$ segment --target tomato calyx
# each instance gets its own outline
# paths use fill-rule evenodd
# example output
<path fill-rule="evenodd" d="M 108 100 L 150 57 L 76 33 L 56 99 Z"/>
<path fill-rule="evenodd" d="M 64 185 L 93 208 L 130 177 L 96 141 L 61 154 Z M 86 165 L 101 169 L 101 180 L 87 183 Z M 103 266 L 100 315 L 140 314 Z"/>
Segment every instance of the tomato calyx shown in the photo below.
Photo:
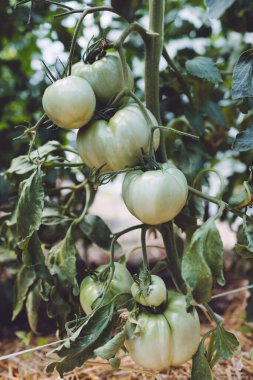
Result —
<path fill-rule="evenodd" d="M 98 60 L 102 59 L 106 54 L 106 50 L 112 47 L 113 46 L 108 39 L 104 38 L 100 38 L 100 39 L 91 44 L 89 43 L 87 48 L 83 56 L 83 62 L 86 64 L 91 64 Z M 92 38 L 90 42 L 91 42 L 93 38 Z"/>
<path fill-rule="evenodd" d="M 140 314 L 142 312 L 150 312 L 148 313 L 156 315 L 159 314 L 163 314 L 163 313 L 166 309 L 168 305 L 168 302 L 167 297 L 166 299 L 163 303 L 158 306 L 153 307 L 151 306 L 144 306 L 140 304 L 138 306 Z"/>
<path fill-rule="evenodd" d="M 99 110 L 96 111 L 94 116 L 94 120 L 104 120 L 108 122 L 115 114 L 118 110 L 117 108 L 111 107 L 109 108 L 107 108 Z"/>
<path fill-rule="evenodd" d="M 143 172 L 153 170 L 161 170 L 162 168 L 161 164 L 158 163 L 154 157 L 155 156 L 152 156 L 143 152 L 143 149 L 141 149 L 142 151 L 142 155 L 144 163 L 143 169 L 142 170 Z"/>

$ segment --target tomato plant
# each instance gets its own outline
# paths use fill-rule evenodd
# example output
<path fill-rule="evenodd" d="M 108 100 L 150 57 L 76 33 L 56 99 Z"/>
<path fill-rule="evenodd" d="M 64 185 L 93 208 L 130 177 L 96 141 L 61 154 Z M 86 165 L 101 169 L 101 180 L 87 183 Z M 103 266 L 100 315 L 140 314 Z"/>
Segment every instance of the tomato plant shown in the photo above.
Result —
<path fill-rule="evenodd" d="M 83 161 L 91 168 L 98 168 L 104 165 L 103 171 L 120 170 L 140 163 L 142 155 L 141 148 L 146 153 L 148 153 L 151 133 L 151 128 L 137 104 L 130 104 L 119 109 L 109 121 L 103 120 L 98 120 L 90 123 L 89 127 L 80 129 L 77 138 L 77 145 L 78 151 Z M 154 137 L 154 142 L 153 144 L 155 151 L 159 144 L 159 131 L 157 130 Z M 156 120 L 151 113 L 147 111 L 153 124 L 156 125 Z"/>
<path fill-rule="evenodd" d="M 25 309 L 30 327 L 34 333 L 40 332 L 40 320 L 53 319 L 52 325 L 67 339 L 56 349 L 59 359 L 49 365 L 48 372 L 56 368 L 62 376 L 96 355 L 106 359 L 115 367 L 119 366 L 119 349 L 125 345 L 136 362 L 143 366 L 160 370 L 193 358 L 192 375 L 193 380 L 211 380 L 213 368 L 220 358 L 230 359 L 239 345 L 235 335 L 226 331 L 208 303 L 212 300 L 214 286 L 226 284 L 223 269 L 224 249 L 217 222 L 226 220 L 230 226 L 240 225 L 235 251 L 242 258 L 253 258 L 252 217 L 248 211 L 253 199 L 251 166 L 252 132 L 252 50 L 247 47 L 249 37 L 246 32 L 239 45 L 234 43 L 229 11 L 241 8 L 234 30 L 251 31 L 244 2 L 205 0 L 210 17 L 220 18 L 226 29 L 217 31 L 207 19 L 206 8 L 196 2 L 155 0 L 111 1 L 112 8 L 101 5 L 101 1 L 91 2 L 94 6 L 75 9 L 61 1 L 31 1 L 31 22 L 39 24 L 49 4 L 45 30 L 39 27 L 35 31 L 43 30 L 45 40 L 63 38 L 64 52 L 70 46 L 69 55 L 49 66 L 47 62 L 43 66 L 49 79 L 53 82 L 46 90 L 43 97 L 44 114 L 33 105 L 26 108 L 28 118 L 20 135 L 10 134 L 18 143 L 18 153 L 4 174 L 10 185 L 0 195 L 10 202 L 1 209 L 0 219 L 1 227 L 0 252 L 10 252 L 15 268 L 13 320 Z M 4 115 L 0 130 L 21 123 L 20 116 L 30 90 L 35 91 L 32 99 L 41 104 L 42 90 L 34 84 L 40 75 L 30 76 L 32 64 L 18 64 L 18 53 L 24 45 L 23 54 L 35 59 L 29 51 L 34 28 L 27 28 L 31 38 L 19 40 L 15 49 L 4 40 L 3 63 L 10 62 L 10 71 L 0 68 L 9 81 L 3 92 Z M 125 172 L 122 193 L 126 206 L 141 222 L 115 232 L 97 215 L 93 215 L 91 206 L 100 186 Z M 136 230 L 141 230 L 142 261 L 133 276 L 135 283 L 127 270 L 115 261 L 115 255 L 122 263 L 128 260 L 125 241 L 121 236 Z M 151 269 L 146 241 L 149 231 L 153 233 L 166 257 Z M 86 252 L 92 244 L 109 254 L 107 265 L 90 272 L 92 258 Z M 199 321 L 194 308 L 198 304 L 214 322 L 199 344 Z M 167 290 L 160 278 L 155 276 L 162 268 L 181 295 Z M 21 91 L 21 104 L 13 117 L 15 106 L 11 103 L 6 107 L 10 94 Z M 30 71 L 13 87 L 13 72 L 28 66 Z M 224 175 L 220 169 L 224 161 L 232 162 L 231 175 Z M 79 129 L 77 136 L 58 128 L 40 128 L 52 123 L 64 129 Z M 52 16 L 55 11 L 56 20 L 67 17 L 67 23 L 55 21 L 54 28 L 47 28 Z M 217 175 L 217 193 L 213 196 L 213 183 L 209 174 Z M 199 54 L 194 39 L 206 40 Z M 232 197 L 234 189 L 243 184 L 244 192 Z M 172 54 L 172 45 L 183 39 L 187 43 L 186 48 L 179 43 Z M 91 29 L 85 19 L 88 15 L 95 21 Z M 200 27 L 186 13 L 192 12 L 198 19 Z M 68 27 L 69 17 L 76 23 L 74 30 Z M 126 293 L 126 303 L 119 302 L 121 292 Z M 226 39 L 231 54 L 221 45 Z M 103 19 L 104 12 L 108 12 L 110 19 Z M 84 62 L 74 64 L 82 55 Z M 136 247 L 126 247 L 134 254 Z M 84 272 L 90 274 L 81 282 Z M 240 18 L 245 22 L 238 29 Z M 64 8 L 64 13 L 58 13 L 59 8 Z M 83 316 L 81 306 L 88 315 Z M 30 2 L 25 0 L 18 5 Z"/>
<path fill-rule="evenodd" d="M 104 294 L 106 286 L 106 280 L 108 280 L 108 276 L 109 274 L 107 269 L 107 274 L 106 279 L 101 279 L 100 275 L 109 267 L 105 265 L 99 266 L 96 271 L 96 277 L 87 276 L 83 280 L 80 286 L 80 302 L 83 309 L 86 314 L 90 314 L 93 308 L 100 302 L 101 298 Z M 103 303 L 109 302 L 115 295 L 123 294 L 124 298 L 121 297 L 120 301 L 124 304 L 124 299 L 127 299 L 126 293 L 130 294 L 131 287 L 133 280 L 131 275 L 125 266 L 121 264 L 116 262 L 115 265 L 115 269 L 113 277 L 105 294 L 103 301 Z"/>
<path fill-rule="evenodd" d="M 179 365 L 189 360 L 196 353 L 200 339 L 200 324 L 197 312 L 195 310 L 191 313 L 187 313 L 186 308 L 186 304 L 184 296 L 173 291 L 169 291 L 167 296 L 168 302 L 166 309 L 162 313 L 156 314 L 146 311 L 141 312 L 137 318 L 137 324 L 132 336 L 126 340 L 125 345 L 130 355 L 134 360 L 138 364 L 145 368 L 160 370 L 165 369 L 173 365 Z"/>
<path fill-rule="evenodd" d="M 96 96 L 97 102 L 102 106 L 109 106 L 124 87 L 124 80 L 122 72 L 122 67 L 120 58 L 116 55 L 109 52 L 106 56 L 98 60 L 91 64 L 87 63 L 79 62 L 73 65 L 71 73 L 73 76 L 77 76 L 87 80 L 90 84 Z M 131 90 L 134 84 L 133 79 L 132 73 L 128 65 L 128 85 Z M 124 97 L 122 99 L 114 104 L 114 107 L 119 106 L 126 102 L 128 98 Z"/>
<path fill-rule="evenodd" d="M 92 117 L 95 110 L 96 101 L 94 93 L 90 85 L 86 80 L 72 76 L 71 76 L 58 80 L 49 86 L 45 91 L 43 95 L 42 102 L 44 110 L 48 117 L 58 126 L 67 129 L 78 129 L 88 123 Z"/>
<path fill-rule="evenodd" d="M 125 204 L 131 213 L 144 223 L 154 225 L 166 222 L 172 220 L 182 209 L 186 203 L 188 192 L 188 188 L 186 179 L 183 173 L 176 168 L 167 163 L 162 166 L 160 170 L 152 170 L 144 172 L 138 170 L 127 174 L 124 180 L 122 193 Z M 149 190 L 147 193 L 147 187 Z"/>

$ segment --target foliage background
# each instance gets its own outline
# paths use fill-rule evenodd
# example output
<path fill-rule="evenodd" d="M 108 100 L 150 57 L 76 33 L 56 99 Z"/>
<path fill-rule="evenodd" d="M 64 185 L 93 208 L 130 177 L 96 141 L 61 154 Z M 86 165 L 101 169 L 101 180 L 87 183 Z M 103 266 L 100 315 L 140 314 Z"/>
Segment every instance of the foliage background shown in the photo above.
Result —
<path fill-rule="evenodd" d="M 226 191 L 223 200 L 228 201 L 234 191 L 243 181 L 247 180 L 252 159 L 252 151 L 238 152 L 231 148 L 236 134 L 246 128 L 252 120 L 251 106 L 233 100 L 231 94 L 233 68 L 242 52 L 250 48 L 253 42 L 252 24 L 250 20 L 253 6 L 247 0 L 237 0 L 224 14 L 220 20 L 210 20 L 207 15 L 206 6 L 203 1 L 172 0 L 166 2 L 165 33 L 166 46 L 184 80 L 173 69 L 168 67 L 164 59 L 161 63 L 161 107 L 164 123 L 184 131 L 201 135 L 201 143 L 196 143 L 169 133 L 167 137 L 168 154 L 186 174 L 190 185 L 202 167 L 215 167 L 220 170 L 226 181 Z M 62 60 L 66 59 L 74 29 L 76 16 L 53 20 L 53 16 L 60 12 L 58 7 L 42 1 L 34 1 L 29 25 L 30 2 L 15 8 L 15 0 L 1 0 L 0 45 L 0 72 L 1 78 L 0 101 L 0 139 L 1 149 L 0 172 L 4 173 L 14 157 L 27 153 L 29 140 L 20 136 L 24 130 L 22 126 L 33 125 L 42 114 L 41 96 L 48 83 L 43 67 L 40 63 L 41 58 L 56 71 L 61 67 L 57 57 Z M 12 288 L 17 266 L 11 242 L 7 251 L 3 244 L 0 248 L 0 296 L 3 301 L 0 303 L 1 319 L 9 323 L 11 318 Z M 79 49 L 75 53 L 75 60 L 79 61 L 92 35 L 96 38 L 102 35 L 114 41 L 126 24 L 120 18 L 108 16 L 95 16 L 97 26 L 90 28 L 94 16 L 87 17 L 83 30 L 78 41 Z M 134 72 L 136 80 L 136 94 L 143 99 L 143 68 L 144 50 L 140 39 L 132 37 L 125 44 L 128 61 Z M 3 222 L 14 207 L 17 197 L 18 185 L 15 178 L 8 182 L 5 177 L 0 176 L 0 187 L 1 221 Z M 200 55 L 211 58 L 221 74 L 215 73 L 213 80 L 202 79 L 187 72 L 186 62 Z M 57 140 L 64 144 L 74 145 L 74 136 L 54 127 L 42 126 L 36 140 L 37 147 L 51 140 Z M 76 185 L 79 181 L 75 172 L 59 170 L 53 170 L 47 174 L 45 181 L 52 188 L 59 179 L 68 178 Z M 139 0 L 131 1 L 133 13 L 129 16 L 146 25 L 147 21 L 147 2 Z M 48 243 L 56 243 L 66 232 L 66 228 L 53 230 L 44 227 L 39 231 L 41 239 Z M 234 274 L 252 276 L 252 265 L 247 261 L 234 257 Z M 205 220 L 213 211 L 209 204 L 205 204 L 204 216 Z M 85 2 L 85 5 L 106 5 L 107 1 Z M 82 7 L 84 2 L 63 2 L 72 6 Z M 185 102 L 188 93 L 192 96 L 190 107 Z M 57 199 L 58 204 L 64 204 L 68 196 Z M 195 216 L 203 215 L 203 209 L 196 209 Z M 230 224 L 235 221 L 229 213 L 227 217 Z M 238 222 L 232 226 L 237 231 Z M 6 236 L 0 236 L 4 242 Z M 213 182 L 212 176 L 208 183 Z"/>

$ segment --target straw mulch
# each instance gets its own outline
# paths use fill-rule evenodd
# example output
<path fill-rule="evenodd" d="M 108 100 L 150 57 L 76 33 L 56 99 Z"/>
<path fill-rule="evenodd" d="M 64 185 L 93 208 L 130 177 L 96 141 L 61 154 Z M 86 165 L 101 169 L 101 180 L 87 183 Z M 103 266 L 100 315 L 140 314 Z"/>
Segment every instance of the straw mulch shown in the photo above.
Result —
<path fill-rule="evenodd" d="M 226 310 L 224 314 L 225 327 L 236 334 L 241 344 L 242 353 L 229 361 L 222 361 L 214 368 L 214 380 L 226 380 L 253 380 L 253 361 L 249 352 L 252 350 L 253 337 L 253 333 L 243 333 L 241 328 L 244 323 L 242 319 L 245 310 L 246 300 L 249 294 L 245 291 L 230 295 L 216 301 L 226 305 Z M 71 373 L 65 375 L 64 380 L 114 380 L 119 379 L 123 380 L 150 379 L 164 380 L 167 379 L 178 379 L 183 380 L 190 379 L 191 365 L 191 361 L 177 368 L 171 368 L 166 372 L 158 373 L 153 371 L 143 370 L 133 363 L 129 356 L 122 354 L 122 360 L 120 370 L 114 370 L 104 361 L 99 359 L 87 362 L 83 367 L 77 369 Z M 25 380 L 56 380 L 61 378 L 56 373 L 50 374 L 45 374 L 45 367 L 49 361 L 45 354 L 51 349 L 51 347 L 19 356 L 0 362 L 0 380 L 14 379 Z M 20 351 L 27 348 L 19 339 L 13 340 L 2 340 L 0 348 L 0 356 L 8 353 Z M 202 325 L 202 331 L 203 333 L 210 328 L 210 324 L 207 320 Z M 34 338 L 31 347 L 36 346 L 36 338 Z M 55 341 L 54 337 L 50 337 L 47 341 Z M 213 307 L 215 308 L 215 302 Z"/>

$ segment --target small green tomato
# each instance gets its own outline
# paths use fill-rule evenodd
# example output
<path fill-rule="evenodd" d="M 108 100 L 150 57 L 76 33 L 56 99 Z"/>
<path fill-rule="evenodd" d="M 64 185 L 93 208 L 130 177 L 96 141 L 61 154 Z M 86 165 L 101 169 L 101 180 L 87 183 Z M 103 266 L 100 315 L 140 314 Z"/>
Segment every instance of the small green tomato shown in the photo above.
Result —
<path fill-rule="evenodd" d="M 132 284 L 131 289 L 132 295 L 135 300 L 135 301 L 144 306 L 154 307 L 158 307 L 159 306 L 165 301 L 166 301 L 167 293 L 166 287 L 164 282 L 160 277 L 155 275 L 151 275 L 151 283 L 148 287 L 148 288 L 143 291 L 140 289 L 139 285 L 135 282 Z"/>
<path fill-rule="evenodd" d="M 100 281 L 95 279 L 90 276 L 86 276 L 83 280 L 80 287 L 80 302 L 83 309 L 86 314 L 90 314 L 101 298 L 105 289 L 105 282 Z M 131 293 L 131 286 L 133 282 L 132 276 L 125 266 L 119 263 L 115 263 L 115 268 L 114 275 L 104 299 L 103 303 L 107 303 L 116 295 L 122 293 Z M 98 275 L 103 271 L 104 271 L 107 265 L 103 265 L 98 267 L 96 271 Z"/>

